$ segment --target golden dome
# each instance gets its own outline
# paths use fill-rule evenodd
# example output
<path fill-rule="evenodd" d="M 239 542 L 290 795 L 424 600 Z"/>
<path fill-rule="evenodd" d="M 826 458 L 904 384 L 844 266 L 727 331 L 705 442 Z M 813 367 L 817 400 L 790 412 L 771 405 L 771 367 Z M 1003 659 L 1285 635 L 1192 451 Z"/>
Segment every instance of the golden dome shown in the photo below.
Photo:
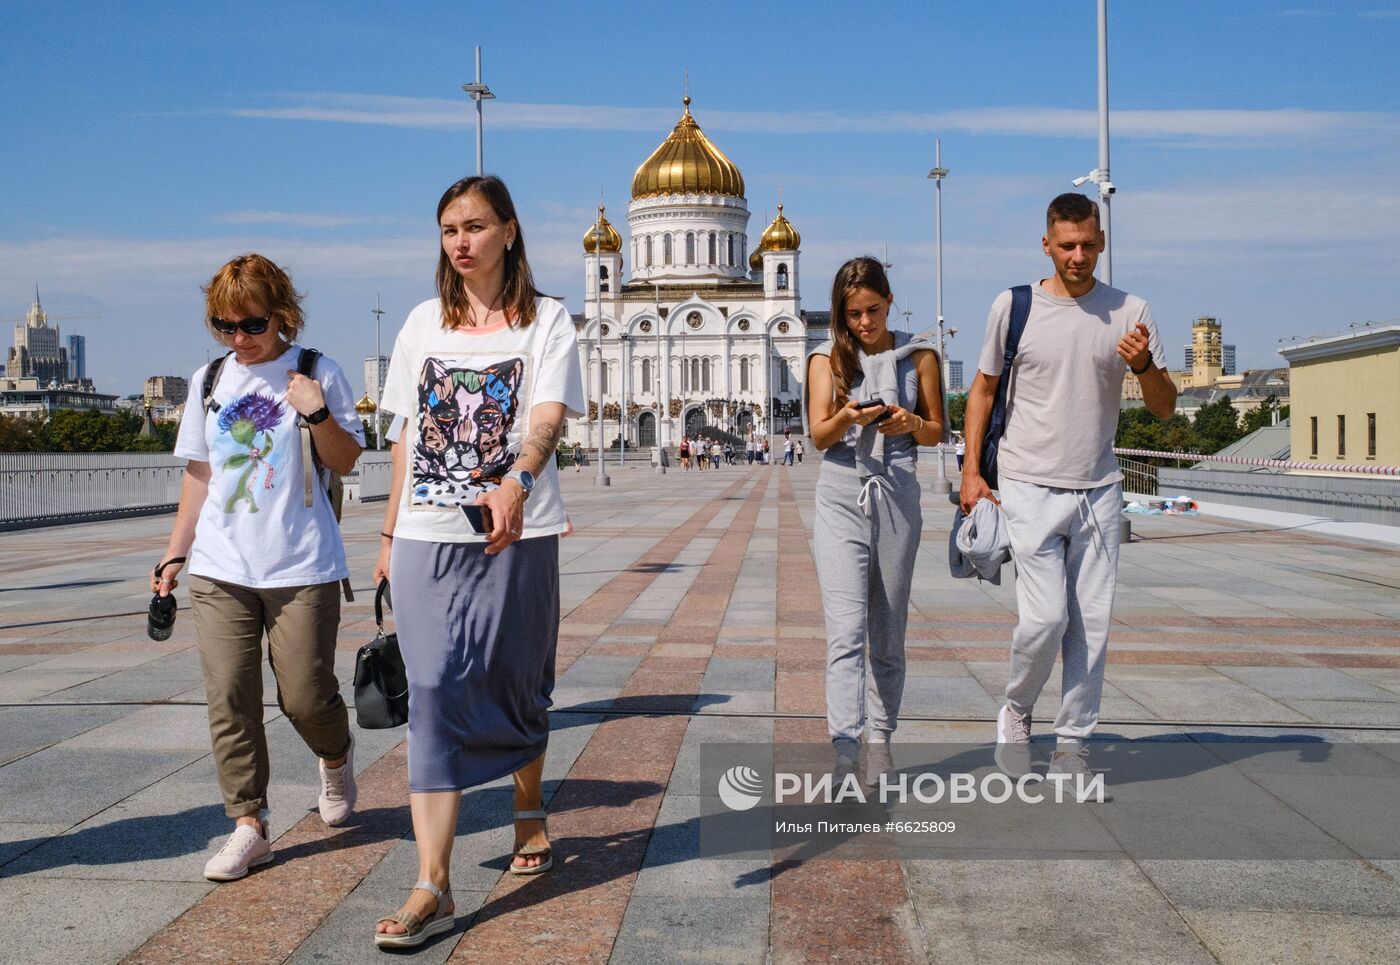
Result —
<path fill-rule="evenodd" d="M 358 414 L 365 416 L 374 414 L 377 410 L 375 403 L 369 398 L 367 390 L 364 397 L 355 404 L 355 408 Z"/>
<path fill-rule="evenodd" d="M 748 260 L 751 271 L 762 271 L 763 265 L 762 248 L 756 248 L 750 255 Z"/>
<path fill-rule="evenodd" d="M 583 246 L 586 253 L 596 253 L 600 250 L 606 253 L 616 253 L 621 251 L 622 245 L 622 239 L 616 230 L 604 216 L 604 206 L 599 204 L 598 213 L 598 220 L 585 234 L 583 238 Z M 601 235 L 601 244 L 598 240 Z"/>
<path fill-rule="evenodd" d="M 791 223 L 783 216 L 783 205 L 779 203 L 777 216 L 764 232 L 760 239 L 759 251 L 778 251 L 797 250 L 800 246 L 800 235 Z"/>
<path fill-rule="evenodd" d="M 744 197 L 744 181 L 738 169 L 702 132 L 689 110 L 691 99 L 686 95 L 684 114 L 669 136 L 635 172 L 632 188 L 632 199 L 666 195 L 692 193 Z"/>

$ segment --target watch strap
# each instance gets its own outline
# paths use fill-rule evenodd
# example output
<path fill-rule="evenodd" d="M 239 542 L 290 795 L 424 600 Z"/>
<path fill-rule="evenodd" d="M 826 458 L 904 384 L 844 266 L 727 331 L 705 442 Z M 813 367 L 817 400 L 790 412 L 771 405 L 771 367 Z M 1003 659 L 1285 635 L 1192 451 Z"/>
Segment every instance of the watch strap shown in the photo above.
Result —
<path fill-rule="evenodd" d="M 329 408 L 323 404 L 323 406 L 304 417 L 305 421 L 310 425 L 317 425 L 327 420 L 331 414 Z"/>

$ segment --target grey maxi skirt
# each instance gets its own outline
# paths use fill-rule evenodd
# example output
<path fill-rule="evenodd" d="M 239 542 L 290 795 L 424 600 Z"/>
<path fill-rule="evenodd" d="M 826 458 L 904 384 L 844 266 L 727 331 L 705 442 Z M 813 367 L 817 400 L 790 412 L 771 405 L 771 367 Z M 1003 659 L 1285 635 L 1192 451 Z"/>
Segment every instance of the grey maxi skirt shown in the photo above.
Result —
<path fill-rule="evenodd" d="M 408 762 L 409 788 L 412 792 L 463 790 L 510 774 L 546 752 L 560 613 L 558 535 L 520 540 L 492 558 L 484 553 L 485 543 L 441 543 L 398 538 L 392 545 L 391 568 L 395 625 L 409 682 Z"/>

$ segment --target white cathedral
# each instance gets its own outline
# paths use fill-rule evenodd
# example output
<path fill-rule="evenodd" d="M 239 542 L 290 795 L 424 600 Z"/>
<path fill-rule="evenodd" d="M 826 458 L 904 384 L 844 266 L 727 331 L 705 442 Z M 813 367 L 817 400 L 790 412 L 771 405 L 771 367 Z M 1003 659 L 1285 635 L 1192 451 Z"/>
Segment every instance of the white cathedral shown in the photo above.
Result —
<path fill-rule="evenodd" d="M 587 416 L 569 420 L 565 438 L 596 447 L 601 413 L 602 444 L 610 447 L 624 434 L 628 447 L 677 446 L 683 433 L 693 436 L 706 427 L 745 439 L 751 430 L 758 438 L 789 426 L 803 432 L 802 383 L 806 351 L 828 337 L 829 312 L 802 312 L 799 295 L 799 234 L 779 209 L 750 254 L 744 180 L 736 165 L 708 140 L 692 116 L 687 95 L 683 115 L 665 141 L 643 162 L 634 175 L 628 212 L 630 275 L 624 279 L 623 240 L 599 207 L 597 222 L 584 234 L 585 310 L 575 315 L 588 400 Z"/>

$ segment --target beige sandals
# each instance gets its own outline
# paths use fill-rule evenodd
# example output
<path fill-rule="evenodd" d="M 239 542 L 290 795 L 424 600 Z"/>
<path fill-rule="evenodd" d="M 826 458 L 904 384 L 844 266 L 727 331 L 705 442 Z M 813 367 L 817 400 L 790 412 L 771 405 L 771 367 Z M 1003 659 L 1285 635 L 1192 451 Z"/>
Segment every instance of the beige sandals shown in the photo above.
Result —
<path fill-rule="evenodd" d="M 543 873 L 551 869 L 553 864 L 552 847 L 532 847 L 523 844 L 513 852 L 509 868 L 510 873 L 518 875 L 535 875 Z M 535 810 L 514 811 L 513 820 L 540 820 L 545 822 L 545 831 L 547 836 L 547 814 L 543 809 Z M 515 857 L 541 857 L 540 864 L 533 866 L 519 866 L 515 864 Z"/>
<path fill-rule="evenodd" d="M 454 912 L 446 910 L 452 905 L 450 888 L 445 891 L 438 888 L 429 881 L 418 881 L 414 888 L 426 891 L 436 897 L 437 905 L 433 915 L 425 921 L 412 912 L 401 911 L 394 915 L 380 918 L 375 925 L 386 922 L 398 924 L 406 929 L 405 934 L 395 934 L 376 932 L 374 936 L 375 945 L 379 947 L 396 948 L 417 947 L 435 935 L 451 930 L 455 924 Z"/>

